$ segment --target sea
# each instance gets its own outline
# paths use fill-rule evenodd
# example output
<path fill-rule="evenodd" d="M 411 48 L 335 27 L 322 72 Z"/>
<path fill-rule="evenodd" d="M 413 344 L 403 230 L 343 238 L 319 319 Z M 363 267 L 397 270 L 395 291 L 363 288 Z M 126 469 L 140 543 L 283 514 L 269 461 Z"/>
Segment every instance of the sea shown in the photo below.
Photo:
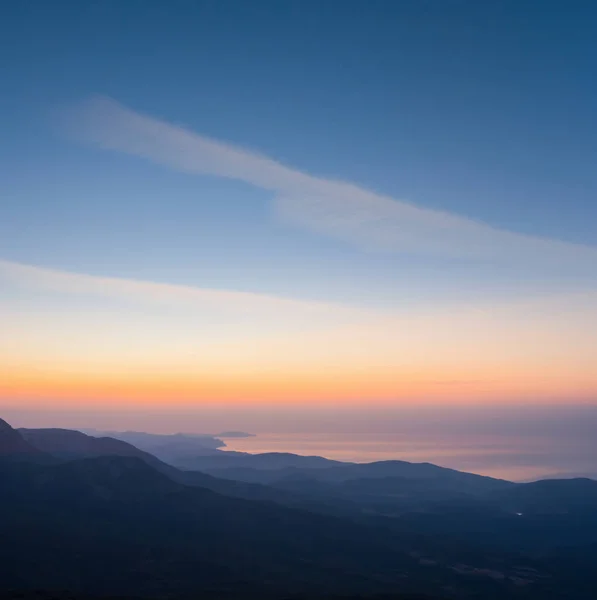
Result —
<path fill-rule="evenodd" d="M 455 469 L 515 481 L 529 481 L 548 478 L 591 477 L 597 479 L 597 436 L 574 435 L 571 431 L 568 436 L 538 435 L 529 436 L 495 435 L 448 435 L 440 438 L 436 433 L 432 436 L 385 433 L 260 433 L 251 437 L 226 439 L 226 449 L 251 453 L 286 452 L 304 455 L 317 455 L 336 460 L 362 463 L 389 460 L 401 460 L 413 462 L 428 462 Z"/>

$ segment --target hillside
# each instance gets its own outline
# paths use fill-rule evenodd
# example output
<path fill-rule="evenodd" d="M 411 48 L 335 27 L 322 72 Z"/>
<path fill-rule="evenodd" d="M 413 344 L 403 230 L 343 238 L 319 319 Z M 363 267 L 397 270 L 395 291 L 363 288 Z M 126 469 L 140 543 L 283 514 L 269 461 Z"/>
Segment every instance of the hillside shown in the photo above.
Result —
<path fill-rule="evenodd" d="M 389 468 L 419 473 L 420 477 L 343 479 L 336 469 L 349 473 L 353 465 L 311 469 L 311 474 L 331 473 L 330 481 L 314 480 L 319 492 L 309 488 L 303 475 L 285 480 L 301 485 L 302 493 L 218 478 L 199 472 L 181 472 L 140 451 L 108 441 L 90 441 L 60 430 L 47 430 L 43 433 L 23 432 L 31 440 L 70 457 L 59 459 L 36 448 L 28 460 L 0 460 L 0 589 L 55 589 L 87 594 L 149 596 L 256 597 L 311 597 L 331 594 L 423 592 L 450 599 L 486 600 L 527 599 L 555 600 L 584 598 L 597 582 L 589 561 L 581 560 L 580 548 L 586 548 L 592 556 L 596 532 L 589 524 L 595 513 L 537 514 L 536 518 L 517 516 L 506 503 L 516 499 L 541 496 L 543 488 L 568 487 L 568 492 L 553 496 L 561 501 L 587 493 L 586 482 L 543 483 L 523 486 L 451 471 L 430 465 L 372 464 L 375 476 Z M 380 510 L 360 512 L 371 500 L 392 502 L 413 487 L 416 496 L 461 480 L 478 491 L 389 518 Z M 0 443 L 22 455 L 21 449 L 31 445 L 6 423 L 0 432 Z M 348 492 L 357 510 L 342 513 L 340 489 Z M 109 451 L 111 455 L 72 459 L 75 453 Z M 562 553 L 557 546 L 563 542 L 573 544 L 580 550 Z M 40 456 L 55 463 L 42 464 Z M 368 466 L 358 465 L 355 474 Z"/>

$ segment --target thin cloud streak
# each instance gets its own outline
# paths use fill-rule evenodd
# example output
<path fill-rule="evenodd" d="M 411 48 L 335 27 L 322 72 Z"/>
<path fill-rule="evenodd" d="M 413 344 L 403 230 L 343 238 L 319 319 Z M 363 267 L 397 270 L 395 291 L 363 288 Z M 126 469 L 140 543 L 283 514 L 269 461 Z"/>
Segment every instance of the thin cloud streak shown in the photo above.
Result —
<path fill-rule="evenodd" d="M 350 325 L 359 320 L 368 323 L 378 322 L 387 323 L 387 319 L 404 320 L 442 318 L 490 319 L 498 315 L 508 318 L 523 314 L 526 320 L 530 314 L 549 315 L 553 318 L 571 311 L 580 319 L 587 319 L 589 324 L 596 322 L 591 319 L 597 309 L 597 292 L 566 293 L 529 296 L 499 303 L 494 302 L 451 305 L 445 302 L 441 307 L 430 311 L 428 307 L 421 306 L 385 311 L 378 308 L 374 310 L 339 303 L 302 300 L 253 292 L 208 288 L 143 280 L 101 276 L 44 267 L 0 259 L 0 282 L 5 286 L 11 285 L 41 291 L 129 300 L 140 304 L 169 306 L 271 317 L 277 312 L 287 315 L 313 317 L 320 315 L 336 324 L 343 321 Z"/>
<path fill-rule="evenodd" d="M 519 234 L 495 228 L 474 220 L 445 212 L 423 208 L 414 204 L 372 192 L 351 183 L 316 177 L 285 166 L 265 156 L 214 140 L 183 128 L 133 111 L 108 98 L 95 97 L 68 113 L 65 123 L 69 131 L 80 140 L 107 149 L 131 154 L 180 171 L 240 180 L 274 193 L 275 213 L 281 221 L 340 239 L 370 250 L 409 253 L 446 258 L 465 258 L 561 272 L 563 270 L 592 276 L 596 274 L 597 248 Z"/>
<path fill-rule="evenodd" d="M 488 311 L 477 311 L 474 306 L 443 307 L 430 312 L 422 307 L 416 310 L 382 312 L 356 308 L 340 304 L 308 302 L 244 292 L 235 292 L 66 272 L 0 260 L 0 286 L 6 289 L 23 288 L 37 292 L 55 292 L 74 296 L 88 296 L 130 301 L 139 306 L 167 306 L 176 308 L 174 315 L 181 317 L 182 332 L 196 342 L 194 331 L 206 323 L 217 323 L 216 332 L 221 330 L 221 323 L 276 324 L 260 341 L 260 347 L 271 360 L 283 360 L 333 361 L 338 367 L 345 360 L 354 365 L 373 364 L 391 366 L 401 361 L 430 364 L 437 360 L 450 363 L 450 377 L 444 377 L 438 372 L 432 380 L 471 381 L 452 371 L 463 359 L 474 357 L 477 362 L 501 353 L 511 359 L 518 357 L 521 366 L 543 358 L 563 364 L 572 362 L 583 371 L 595 361 L 597 328 L 597 295 L 593 293 L 542 297 L 487 307 Z M 249 353 L 239 364 L 260 353 L 244 329 L 233 330 Z M 219 345 L 217 339 L 209 337 L 212 354 L 221 345 L 222 358 L 230 357 L 232 350 L 228 338 Z M 188 311 L 200 317 L 200 321 L 185 321 Z M 8 331 L 15 318 L 8 304 Z M 91 311 L 89 325 L 95 327 L 98 316 Z M 34 323 L 33 316 L 27 316 L 28 323 Z"/>
<path fill-rule="evenodd" d="M 214 289 L 130 279 L 98 276 L 52 269 L 9 261 L 0 259 L 0 281 L 36 289 L 59 293 L 91 295 L 120 299 L 128 299 L 147 304 L 187 307 L 204 310 L 242 314 L 270 316 L 280 312 L 297 316 L 314 317 L 319 315 L 327 317 L 333 316 L 348 319 L 372 315 L 368 311 L 337 304 L 296 300 L 270 295 L 246 292 Z"/>

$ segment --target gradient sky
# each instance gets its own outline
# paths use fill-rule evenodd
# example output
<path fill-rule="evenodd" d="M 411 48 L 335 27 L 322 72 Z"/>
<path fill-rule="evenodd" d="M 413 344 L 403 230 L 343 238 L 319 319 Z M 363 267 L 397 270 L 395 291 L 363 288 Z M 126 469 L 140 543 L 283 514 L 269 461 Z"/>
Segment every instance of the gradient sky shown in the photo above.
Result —
<path fill-rule="evenodd" d="M 375 407 L 597 404 L 597 143 L 596 102 L 597 6 L 592 2 L 435 0 L 235 2 L 126 0 L 94 2 L 30 0 L 3 4 L 0 22 L 0 131 L 0 408 L 22 410 L 313 407 Z"/>

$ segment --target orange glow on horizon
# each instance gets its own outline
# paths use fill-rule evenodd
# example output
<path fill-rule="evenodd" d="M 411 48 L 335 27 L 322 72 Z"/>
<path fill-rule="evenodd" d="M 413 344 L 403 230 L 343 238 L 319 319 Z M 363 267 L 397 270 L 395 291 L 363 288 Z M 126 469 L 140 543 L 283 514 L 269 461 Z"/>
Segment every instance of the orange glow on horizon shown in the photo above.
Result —
<path fill-rule="evenodd" d="M 572 377 L 566 372 L 545 372 L 538 369 L 506 366 L 455 372 L 452 368 L 429 370 L 412 368 L 344 369 L 259 370 L 225 373 L 204 371 L 177 373 L 146 371 L 112 373 L 36 368 L 29 365 L 14 365 L 9 369 L 4 369 L 0 381 L 0 400 L 31 406 L 53 405 L 74 406 L 78 405 L 101 406 L 159 407 L 222 404 L 229 406 L 258 405 L 292 405 L 315 406 L 320 403 L 351 405 L 369 403 L 386 406 L 392 403 L 402 405 L 431 403 L 470 404 L 494 401 L 504 403 L 535 399 L 542 402 L 559 401 L 566 398 L 585 399 L 597 398 L 597 385 L 590 375 Z"/>
<path fill-rule="evenodd" d="M 22 277 L 33 275 L 33 303 L 27 311 L 16 299 L 5 303 L 0 310 L 3 336 L 0 340 L 0 403 L 33 408 L 37 406 L 157 407 L 184 406 L 350 406 L 481 405 L 489 403 L 597 401 L 596 347 L 597 297 L 592 294 L 538 298 L 494 305 L 431 308 L 362 315 L 338 306 L 339 321 L 330 318 L 337 309 L 325 308 L 252 296 L 251 312 L 245 314 L 246 294 L 228 296 L 227 314 L 220 314 L 213 305 L 223 302 L 218 293 L 159 286 L 170 309 L 144 305 L 144 294 L 153 284 L 110 280 L 110 293 L 126 295 L 125 306 L 103 296 L 106 279 L 28 268 Z M 45 287 L 64 289 L 69 299 L 57 301 Z M 200 305 L 187 306 L 188 295 Z"/>

